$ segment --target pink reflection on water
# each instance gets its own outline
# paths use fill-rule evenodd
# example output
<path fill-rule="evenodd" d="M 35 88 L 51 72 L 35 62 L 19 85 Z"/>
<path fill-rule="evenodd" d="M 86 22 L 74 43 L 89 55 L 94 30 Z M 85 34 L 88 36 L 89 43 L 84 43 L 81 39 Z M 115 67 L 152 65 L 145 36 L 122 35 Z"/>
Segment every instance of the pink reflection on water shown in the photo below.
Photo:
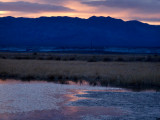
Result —
<path fill-rule="evenodd" d="M 68 102 L 73 102 L 79 100 L 88 99 L 90 98 L 80 97 L 75 96 L 78 95 L 83 95 L 88 93 L 84 92 L 88 90 L 70 90 L 68 91 L 72 94 L 67 94 L 63 96 L 66 97 Z"/>
<path fill-rule="evenodd" d="M 83 116 L 91 115 L 94 116 L 106 115 L 107 116 L 121 116 L 129 114 L 129 111 L 123 110 L 121 108 L 111 107 L 95 106 L 73 106 L 69 105 L 71 106 L 64 106 L 62 110 L 61 111 L 64 116 L 69 116 L 73 118 L 79 119 Z M 78 97 L 75 95 L 82 95 L 87 94 L 86 91 L 89 91 L 87 90 L 70 90 L 71 94 L 64 95 L 65 99 L 66 99 L 65 103 L 72 102 L 74 102 L 78 100 L 90 99 L 92 98 Z M 103 92 L 107 90 L 89 90 L 90 91 L 103 91 Z M 122 92 L 120 89 L 119 92 Z"/>
<path fill-rule="evenodd" d="M 71 94 L 67 94 L 63 96 L 60 95 L 55 97 L 64 97 L 64 101 L 58 104 L 60 107 L 60 109 L 58 110 L 48 110 L 36 111 L 28 112 L 16 113 L 10 114 L 12 113 L 6 113 L 0 114 L 0 120 L 36 120 L 42 119 L 43 120 L 70 120 L 72 119 L 81 120 L 83 115 L 84 116 L 91 115 L 96 117 L 101 115 L 114 116 L 120 116 L 128 114 L 127 111 L 123 110 L 119 108 L 111 107 L 91 106 L 90 107 L 84 106 L 71 106 L 65 105 L 69 102 L 71 102 L 75 101 L 80 100 L 79 98 L 75 96 L 77 93 L 82 94 L 86 94 L 85 92 L 80 90 L 75 90 L 77 91 L 72 91 L 72 93 Z M 86 98 L 80 98 L 83 99 L 88 99 Z"/>
<path fill-rule="evenodd" d="M 92 115 L 93 116 L 107 115 L 108 116 L 122 116 L 128 114 L 128 111 L 126 111 L 120 108 L 112 107 L 93 106 L 88 107 L 86 106 L 74 106 L 68 105 L 68 103 L 78 101 L 76 100 L 90 99 L 88 98 L 82 97 L 78 97 L 75 95 L 80 95 L 87 94 L 86 91 L 101 91 L 120 92 L 126 92 L 126 90 L 122 89 L 115 89 L 97 90 L 95 86 L 95 89 L 87 89 L 81 88 L 81 89 L 74 87 L 76 88 L 71 88 L 73 87 L 72 84 L 70 88 L 67 87 L 65 90 L 66 91 L 64 94 L 60 94 L 57 92 L 56 94 L 52 92 L 49 93 L 43 92 L 40 94 L 47 94 L 48 97 L 54 97 L 58 99 L 62 97 L 63 101 L 59 103 L 57 103 L 57 106 L 59 106 L 59 109 L 47 110 L 36 110 L 28 112 L 7 113 L 1 113 L 0 116 L 0 120 L 40 120 L 38 119 L 47 120 L 61 120 L 66 119 L 64 120 L 69 120 L 73 119 L 80 120 L 82 116 Z M 0 85 L 7 84 L 20 84 L 18 83 L 27 84 L 32 84 L 41 83 L 43 89 L 43 83 L 46 83 L 50 85 L 52 83 L 49 83 L 41 81 L 23 82 L 22 81 L 10 80 L 4 81 L 0 80 Z M 65 86 L 61 85 L 63 86 L 61 88 L 59 85 L 60 89 L 64 89 Z M 5 101 L 8 102 L 14 102 L 12 101 Z M 44 88 L 45 90 L 49 88 Z M 88 85 L 87 88 L 90 88 Z M 2 106 L 0 109 L 3 109 Z M 55 86 L 54 85 L 52 82 L 53 86 Z M 51 88 L 53 89 L 55 87 Z M 21 98 L 22 97 L 18 98 L 21 99 Z M 6 108 L 9 109 L 11 108 Z"/>

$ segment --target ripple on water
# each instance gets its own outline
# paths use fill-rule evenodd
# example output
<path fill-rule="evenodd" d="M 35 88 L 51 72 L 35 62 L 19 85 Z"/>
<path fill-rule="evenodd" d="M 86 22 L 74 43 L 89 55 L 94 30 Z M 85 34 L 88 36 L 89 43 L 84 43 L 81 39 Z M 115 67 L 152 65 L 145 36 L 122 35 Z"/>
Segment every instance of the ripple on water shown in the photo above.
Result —
<path fill-rule="evenodd" d="M 1 81 L 0 84 L 0 113 L 9 113 L 26 112 L 38 110 L 57 110 L 61 107 L 57 104 L 63 101 L 64 101 L 64 97 L 59 97 L 71 93 L 70 89 L 71 90 L 92 90 L 96 89 L 101 90 L 106 89 L 102 87 L 90 87 L 86 86 L 68 85 L 64 85 L 51 83 L 43 82 L 23 82 L 12 80 L 14 81 L 10 80 L 8 81 Z M 73 99 L 75 98 L 73 97 L 72 97 Z"/>
<path fill-rule="evenodd" d="M 133 92 L 129 90 L 120 88 L 104 87 L 94 87 L 87 84 L 81 86 L 79 85 L 66 85 L 36 81 L 32 82 L 23 82 L 14 80 L 0 81 L 0 120 L 21 120 L 23 117 L 23 120 L 39 120 L 40 118 L 43 120 L 58 120 L 63 119 L 67 120 L 74 119 L 82 119 L 87 120 L 94 119 L 98 120 L 99 119 L 122 119 L 122 120 L 130 118 L 143 118 L 141 117 L 152 119 L 160 116 L 157 115 L 160 113 L 160 104 L 155 104 L 160 102 L 158 100 L 159 93 L 156 93 L 153 91 Z M 147 112 L 150 111 L 150 113 Z"/>

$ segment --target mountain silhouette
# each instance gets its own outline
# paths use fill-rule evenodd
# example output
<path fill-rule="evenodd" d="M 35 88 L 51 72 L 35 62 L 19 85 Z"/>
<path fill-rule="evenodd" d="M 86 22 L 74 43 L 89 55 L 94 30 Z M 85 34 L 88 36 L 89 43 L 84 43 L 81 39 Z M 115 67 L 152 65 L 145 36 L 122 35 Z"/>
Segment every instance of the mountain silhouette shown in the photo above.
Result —
<path fill-rule="evenodd" d="M 91 45 L 94 47 L 160 47 L 160 25 L 151 25 L 134 20 L 132 21 L 124 21 L 120 19 L 117 19 L 109 17 L 99 17 L 93 16 L 87 19 L 76 18 L 68 17 L 51 17 L 29 18 L 15 18 L 10 16 L 8 17 L 0 17 L 0 46 L 10 46 L 14 45 L 19 46 L 44 46 L 67 47 L 90 47 Z"/>

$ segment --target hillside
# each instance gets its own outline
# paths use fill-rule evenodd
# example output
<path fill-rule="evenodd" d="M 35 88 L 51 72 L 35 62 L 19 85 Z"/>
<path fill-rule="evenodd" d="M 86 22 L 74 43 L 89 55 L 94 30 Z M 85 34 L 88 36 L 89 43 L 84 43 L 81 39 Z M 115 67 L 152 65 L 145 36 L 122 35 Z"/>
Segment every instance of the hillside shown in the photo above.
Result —
<path fill-rule="evenodd" d="M 160 47 L 160 26 L 151 25 L 139 22 L 140 21 L 124 21 L 120 19 L 116 19 L 109 17 L 96 17 L 94 16 L 87 19 L 76 18 L 66 17 L 51 17 L 29 18 L 25 18 L 3 17 L 0 18 L 0 46 L 10 46 L 14 45 L 21 46 L 45 46 L 66 47 L 91 47 L 91 45 L 94 47 Z"/>

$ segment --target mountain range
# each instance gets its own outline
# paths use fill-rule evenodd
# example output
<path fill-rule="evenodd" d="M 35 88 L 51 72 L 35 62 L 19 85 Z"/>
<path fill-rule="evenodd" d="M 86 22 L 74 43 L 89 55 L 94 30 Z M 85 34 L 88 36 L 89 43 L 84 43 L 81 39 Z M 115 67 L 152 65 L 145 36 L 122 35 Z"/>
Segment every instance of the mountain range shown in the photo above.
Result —
<path fill-rule="evenodd" d="M 51 17 L 29 18 L 16 18 L 8 16 L 9 17 L 0 17 L 0 46 L 43 46 L 66 47 L 121 47 L 160 47 L 160 25 L 151 25 L 134 20 L 130 21 L 124 21 L 120 19 L 117 19 L 109 17 L 99 17 L 93 16 L 87 19 L 67 17 Z"/>

